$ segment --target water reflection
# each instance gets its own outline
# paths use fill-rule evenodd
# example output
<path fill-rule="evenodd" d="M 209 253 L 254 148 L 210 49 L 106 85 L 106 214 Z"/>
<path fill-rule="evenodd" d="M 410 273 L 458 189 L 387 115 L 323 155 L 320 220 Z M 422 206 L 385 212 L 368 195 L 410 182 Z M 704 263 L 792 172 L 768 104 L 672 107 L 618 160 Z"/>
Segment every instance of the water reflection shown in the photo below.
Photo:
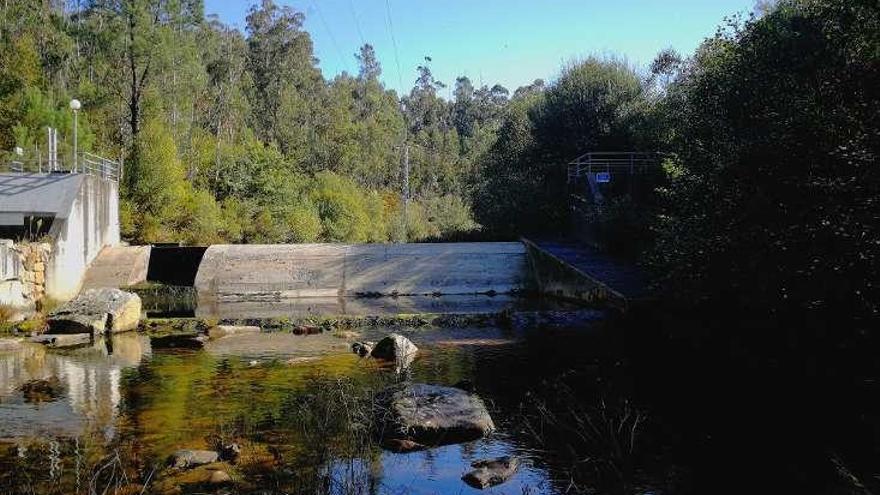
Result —
<path fill-rule="evenodd" d="M 525 459 L 516 477 L 489 493 L 563 493 L 564 485 L 554 483 L 554 469 L 534 449 L 534 442 L 522 437 L 518 411 L 525 390 L 536 386 L 541 378 L 557 371 L 570 356 L 582 361 L 600 351 L 599 345 L 546 344 L 547 336 L 497 328 L 395 329 L 417 342 L 421 349 L 407 376 L 415 381 L 445 385 L 469 382 L 488 403 L 500 431 L 486 439 L 407 454 L 383 452 L 372 432 L 370 410 L 374 393 L 402 377 L 379 368 L 372 359 L 361 359 L 349 352 L 347 343 L 329 333 L 322 335 L 259 334 L 230 337 L 212 342 L 202 350 L 151 352 L 148 342 L 136 334 L 122 334 L 107 342 L 69 352 L 50 351 L 34 344 L 0 357 L 0 437 L 14 437 L 15 449 L 27 445 L 27 456 L 0 446 L 0 485 L 27 486 L 33 481 L 15 472 L 41 473 L 59 461 L 70 475 L 81 443 L 99 433 L 91 470 L 96 472 L 118 455 L 131 477 L 144 476 L 156 469 L 149 493 L 216 492 L 216 488 L 186 484 L 205 477 L 205 471 L 172 472 L 162 467 L 169 454 L 179 449 L 215 449 L 217 445 L 233 441 L 242 447 L 239 461 L 221 466 L 244 492 L 272 487 L 278 493 L 478 493 L 460 480 L 474 460 L 510 455 Z M 28 401 L 21 387 L 36 380 L 56 380 L 63 393 L 43 401 Z M 67 493 L 75 492 L 76 481 L 50 479 Z M 358 338 L 375 339 L 389 329 L 364 329 Z M 40 447 L 21 437 L 39 437 Z M 75 438 L 51 448 L 63 436 Z"/>
<path fill-rule="evenodd" d="M 136 366 L 150 354 L 149 339 L 134 333 L 114 335 L 110 340 L 99 339 L 92 346 L 68 351 L 50 350 L 39 344 L 24 343 L 20 349 L 0 354 L 0 439 L 39 435 L 76 436 L 88 431 L 100 431 L 109 441 L 115 434 L 114 420 L 118 417 L 122 394 L 122 370 Z M 38 401 L 32 390 L 39 388 L 58 392 L 40 394 Z"/>

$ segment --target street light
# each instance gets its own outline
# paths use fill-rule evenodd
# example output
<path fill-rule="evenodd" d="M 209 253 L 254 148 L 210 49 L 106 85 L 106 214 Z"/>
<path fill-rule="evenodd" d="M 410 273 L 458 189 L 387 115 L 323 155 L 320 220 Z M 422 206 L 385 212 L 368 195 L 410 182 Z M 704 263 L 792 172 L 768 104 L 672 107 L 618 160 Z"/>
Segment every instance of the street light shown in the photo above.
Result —
<path fill-rule="evenodd" d="M 77 128 L 78 130 L 77 119 L 78 112 L 81 107 L 81 102 L 76 99 L 72 99 L 69 105 L 74 115 L 73 142 L 73 171 L 77 173 L 77 144 L 78 146 L 77 137 Z"/>

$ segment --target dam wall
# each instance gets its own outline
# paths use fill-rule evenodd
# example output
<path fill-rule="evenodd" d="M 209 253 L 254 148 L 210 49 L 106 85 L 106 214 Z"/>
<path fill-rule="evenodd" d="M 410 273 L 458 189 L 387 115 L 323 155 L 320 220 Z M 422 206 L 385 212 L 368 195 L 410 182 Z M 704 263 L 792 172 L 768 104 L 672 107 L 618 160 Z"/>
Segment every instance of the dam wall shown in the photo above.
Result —
<path fill-rule="evenodd" d="M 195 285 L 200 303 L 214 299 L 250 297 L 311 298 L 329 298 L 357 296 L 507 294 L 524 289 L 528 284 L 528 269 L 525 246 L 518 242 L 496 243 L 328 244 L 266 245 L 215 245 L 207 248 L 196 275 Z"/>

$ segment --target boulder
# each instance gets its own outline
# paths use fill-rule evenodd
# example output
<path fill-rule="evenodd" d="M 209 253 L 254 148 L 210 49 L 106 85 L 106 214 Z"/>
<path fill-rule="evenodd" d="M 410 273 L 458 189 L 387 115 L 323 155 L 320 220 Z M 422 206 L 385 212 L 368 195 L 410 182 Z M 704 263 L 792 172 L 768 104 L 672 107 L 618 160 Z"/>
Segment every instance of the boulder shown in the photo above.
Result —
<path fill-rule="evenodd" d="M 516 473 L 519 465 L 518 458 L 507 456 L 495 459 L 482 460 L 472 463 L 473 470 L 465 474 L 461 479 L 469 485 L 478 489 L 484 489 L 498 485 L 507 481 Z"/>
<path fill-rule="evenodd" d="M 111 333 L 127 331 L 136 329 L 139 323 L 141 315 L 141 301 L 138 295 L 113 288 L 88 289 L 49 314 L 48 321 L 50 332 L 55 334 L 76 333 L 89 333 L 94 335 L 106 332 Z"/>
<path fill-rule="evenodd" d="M 168 462 L 170 466 L 180 469 L 187 469 L 207 464 L 218 462 L 220 456 L 218 452 L 205 450 L 191 450 L 186 449 L 177 451 L 170 456 Z"/>
<path fill-rule="evenodd" d="M 379 341 L 373 348 L 370 355 L 375 358 L 394 362 L 398 369 L 407 368 L 415 358 L 418 352 L 418 348 L 407 338 L 401 335 L 392 333 Z"/>
<path fill-rule="evenodd" d="M 483 401 L 477 396 L 456 388 L 415 383 L 393 386 L 379 394 L 377 404 L 384 421 L 380 435 L 383 439 L 411 440 L 420 444 L 432 446 L 464 442 L 481 438 L 494 431 L 495 427 Z"/>

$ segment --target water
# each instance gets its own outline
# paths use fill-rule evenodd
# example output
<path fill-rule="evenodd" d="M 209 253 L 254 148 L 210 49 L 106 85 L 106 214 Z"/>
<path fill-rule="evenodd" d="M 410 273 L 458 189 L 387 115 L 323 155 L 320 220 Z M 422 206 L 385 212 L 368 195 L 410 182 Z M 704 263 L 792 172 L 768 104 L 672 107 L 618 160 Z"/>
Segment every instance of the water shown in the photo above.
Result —
<path fill-rule="evenodd" d="M 0 353 L 0 493 L 142 493 L 187 493 L 501 493 L 867 493 L 876 486 L 875 469 L 879 464 L 880 411 L 873 400 L 876 383 L 853 373 L 824 371 L 812 379 L 779 364 L 740 366 L 716 356 L 740 354 L 741 350 L 689 352 L 664 337 L 655 321 L 622 322 L 610 317 L 571 329 L 535 328 L 393 329 L 409 336 L 422 349 L 406 378 L 348 352 L 349 340 L 330 333 L 305 336 L 280 333 L 228 337 L 208 344 L 204 350 L 152 350 L 148 338 L 130 332 L 86 348 L 60 352 L 29 344 Z M 499 430 L 486 439 L 406 454 L 383 451 L 365 427 L 371 394 L 402 378 L 443 385 L 470 383 L 489 406 Z M 165 468 L 165 460 L 174 450 L 211 448 L 233 440 L 243 449 L 237 463 L 217 466 L 232 476 L 233 484 L 213 485 L 206 482 L 207 469 L 177 472 Z M 516 454 L 524 464 L 511 481 L 482 492 L 460 481 L 472 460 Z M 374 341 L 390 329 L 366 329 L 356 338 Z"/>
<path fill-rule="evenodd" d="M 515 454 L 527 460 L 514 479 L 489 493 L 544 493 L 551 489 L 548 471 L 530 459 L 536 455 L 506 424 L 502 403 L 511 402 L 488 389 L 482 395 L 493 407 L 501 431 L 487 439 L 407 454 L 387 453 L 369 441 L 354 446 L 361 438 L 338 424 L 301 418 L 303 406 L 340 416 L 342 412 L 322 402 L 335 386 L 352 396 L 398 379 L 395 374 L 349 352 L 349 342 L 327 333 L 307 337 L 281 333 L 227 337 L 210 343 L 203 351 L 152 351 L 148 337 L 129 332 L 86 348 L 61 352 L 24 342 L 18 350 L 0 353 L 0 464 L 4 468 L 0 478 L 7 488 L 39 487 L 38 493 L 87 492 L 90 476 L 118 453 L 132 480 L 158 469 L 170 453 L 182 448 L 209 448 L 213 437 L 232 438 L 242 446 L 242 461 L 232 469 L 239 486 L 275 488 L 286 494 L 319 488 L 338 493 L 358 492 L 371 485 L 376 493 L 477 493 L 460 479 L 475 459 Z M 449 385 L 472 379 L 479 389 L 487 372 L 496 388 L 517 387 L 505 376 L 510 368 L 523 365 L 524 334 L 493 328 L 401 330 L 421 345 L 421 354 L 411 368 L 412 380 Z M 180 480 L 159 473 L 150 484 L 158 492 L 173 493 Z M 387 330 L 371 328 L 360 337 L 376 340 Z M 44 382 L 51 393 L 36 394 L 27 387 Z M 34 479 L 23 477 L 22 467 L 34 473 Z M 124 485 L 116 479 L 106 479 L 108 486 Z M 60 468 L 44 470 L 56 462 Z"/>

